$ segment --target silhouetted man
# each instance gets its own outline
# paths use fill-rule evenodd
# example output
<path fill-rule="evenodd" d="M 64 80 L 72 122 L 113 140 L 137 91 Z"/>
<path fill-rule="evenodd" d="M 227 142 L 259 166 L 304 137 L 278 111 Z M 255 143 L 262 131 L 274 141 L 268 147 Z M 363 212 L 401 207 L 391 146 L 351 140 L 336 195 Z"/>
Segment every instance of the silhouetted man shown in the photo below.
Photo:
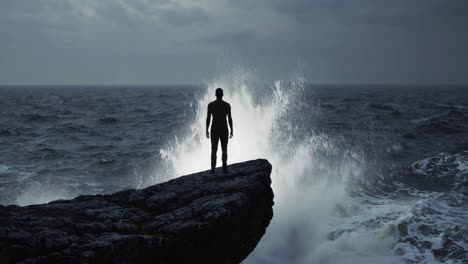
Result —
<path fill-rule="evenodd" d="M 222 157 L 223 169 L 223 173 L 228 173 L 227 168 L 227 155 L 228 135 L 229 133 L 226 118 L 227 117 L 229 122 L 230 130 L 230 138 L 234 137 L 233 136 L 233 124 L 231 114 L 231 109 L 230 104 L 222 100 L 223 95 L 223 91 L 221 88 L 217 88 L 215 93 L 217 98 L 216 100 L 208 104 L 208 107 L 206 123 L 206 134 L 207 138 L 210 138 L 210 134 L 208 131 L 210 124 L 211 115 L 213 116 L 213 120 L 211 128 L 211 142 L 212 146 L 211 159 L 211 169 L 210 173 L 213 174 L 216 166 L 218 143 L 221 140 Z"/>

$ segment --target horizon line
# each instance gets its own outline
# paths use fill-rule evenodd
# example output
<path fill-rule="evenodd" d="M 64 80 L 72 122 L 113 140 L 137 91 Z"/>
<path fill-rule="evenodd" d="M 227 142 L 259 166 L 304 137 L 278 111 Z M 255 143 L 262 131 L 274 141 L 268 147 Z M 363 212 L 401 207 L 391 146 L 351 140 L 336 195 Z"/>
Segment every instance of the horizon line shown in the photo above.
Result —
<path fill-rule="evenodd" d="M 4 84 L 0 83 L 0 87 L 43 87 L 47 86 L 52 87 L 93 87 L 91 86 L 100 87 L 123 87 L 127 86 L 140 87 L 162 87 L 166 86 L 172 87 L 179 86 L 203 86 L 206 84 L 200 83 L 197 84 L 193 83 L 188 83 L 150 84 L 90 84 L 22 84 L 18 83 L 12 84 Z M 382 86 L 446 86 L 468 86 L 468 83 L 424 83 L 419 83 L 306 83 L 306 85 L 313 86 Z"/>

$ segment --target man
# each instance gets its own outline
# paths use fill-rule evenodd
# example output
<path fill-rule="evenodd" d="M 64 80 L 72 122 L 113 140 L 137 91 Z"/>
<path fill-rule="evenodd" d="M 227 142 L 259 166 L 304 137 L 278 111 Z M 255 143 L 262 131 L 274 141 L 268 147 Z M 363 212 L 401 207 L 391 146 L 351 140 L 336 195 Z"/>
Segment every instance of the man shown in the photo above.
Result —
<path fill-rule="evenodd" d="M 215 90 L 216 100 L 208 104 L 208 109 L 206 123 L 206 134 L 207 138 L 210 138 L 210 134 L 208 131 L 210 124 L 211 116 L 213 116 L 213 122 L 211 128 L 211 142 L 212 146 L 211 159 L 211 169 L 210 173 L 214 174 L 215 169 L 216 165 L 216 155 L 218 147 L 218 142 L 221 141 L 222 157 L 223 169 L 223 173 L 228 173 L 227 166 L 227 156 L 228 134 L 228 128 L 226 120 L 226 116 L 228 118 L 230 130 L 230 138 L 234 137 L 233 136 L 233 124 L 231 114 L 231 109 L 230 104 L 222 100 L 223 95 L 223 91 L 220 87 Z"/>

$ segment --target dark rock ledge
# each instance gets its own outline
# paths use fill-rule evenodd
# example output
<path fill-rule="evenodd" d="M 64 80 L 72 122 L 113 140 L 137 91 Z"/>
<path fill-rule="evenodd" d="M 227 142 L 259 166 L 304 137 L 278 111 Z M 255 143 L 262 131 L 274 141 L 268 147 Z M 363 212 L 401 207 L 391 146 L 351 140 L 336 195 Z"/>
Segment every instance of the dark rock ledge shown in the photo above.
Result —
<path fill-rule="evenodd" d="M 253 250 L 264 233 L 273 215 L 273 194 L 270 184 L 271 166 L 267 160 L 258 159 L 229 166 L 230 173 L 226 175 L 219 173 L 212 175 L 205 171 L 181 177 L 140 190 L 125 190 L 109 195 L 80 196 L 72 200 L 60 200 L 45 204 L 22 207 L 16 206 L 0 206 L 0 263 L 197 263 L 239 263 Z"/>

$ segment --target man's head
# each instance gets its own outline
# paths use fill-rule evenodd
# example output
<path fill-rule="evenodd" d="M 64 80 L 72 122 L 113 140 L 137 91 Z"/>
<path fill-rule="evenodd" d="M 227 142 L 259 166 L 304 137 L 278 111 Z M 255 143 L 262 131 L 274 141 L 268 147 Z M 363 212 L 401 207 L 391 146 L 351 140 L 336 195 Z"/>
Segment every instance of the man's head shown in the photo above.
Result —
<path fill-rule="evenodd" d="M 217 88 L 215 92 L 217 98 L 220 99 L 222 98 L 223 94 L 223 90 L 221 88 Z"/>

